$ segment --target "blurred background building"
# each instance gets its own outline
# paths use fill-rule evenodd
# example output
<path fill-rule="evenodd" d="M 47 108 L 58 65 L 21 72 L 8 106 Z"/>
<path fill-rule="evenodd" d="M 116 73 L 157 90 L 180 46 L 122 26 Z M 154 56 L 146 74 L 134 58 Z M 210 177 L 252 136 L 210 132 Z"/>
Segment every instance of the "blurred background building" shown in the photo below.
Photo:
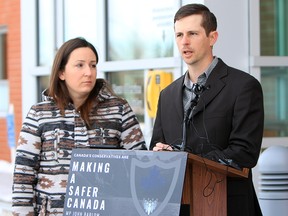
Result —
<path fill-rule="evenodd" d="M 165 80 L 166 73 L 175 80 L 186 71 L 185 65 L 181 60 L 176 46 L 174 42 L 173 19 L 175 13 L 180 6 L 192 2 L 203 3 L 208 6 L 218 19 L 218 26 L 219 38 L 214 49 L 214 54 L 222 58 L 227 64 L 245 71 L 256 77 L 262 84 L 264 93 L 265 117 L 265 126 L 263 144 L 263 150 L 269 146 L 278 145 L 288 146 L 288 14 L 287 15 L 288 4 L 287 0 L 201 0 L 195 1 L 181 0 L 120 0 L 0 0 L 0 160 L 7 165 L 0 166 L 0 172 L 13 163 L 13 155 L 22 121 L 31 105 L 41 100 L 41 92 L 47 87 L 53 58 L 58 48 L 66 41 L 75 37 L 84 37 L 95 45 L 99 53 L 98 77 L 106 78 L 112 85 L 116 93 L 126 98 L 138 116 L 148 145 L 150 139 L 153 123 L 153 116 L 150 105 L 155 103 L 155 97 L 150 97 L 157 92 L 157 88 L 147 91 L 151 86 L 147 79 L 154 72 L 159 74 L 158 79 Z M 257 166 L 254 170 L 257 179 Z"/>

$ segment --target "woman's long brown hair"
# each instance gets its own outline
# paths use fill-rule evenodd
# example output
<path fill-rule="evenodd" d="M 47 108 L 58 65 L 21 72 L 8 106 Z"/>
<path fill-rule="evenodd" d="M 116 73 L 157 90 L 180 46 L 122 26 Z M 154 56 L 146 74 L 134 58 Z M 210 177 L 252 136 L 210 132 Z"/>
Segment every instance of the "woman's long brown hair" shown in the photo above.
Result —
<path fill-rule="evenodd" d="M 78 48 L 87 47 L 92 50 L 96 57 L 96 64 L 99 61 L 98 54 L 94 46 L 83 38 L 76 38 L 69 40 L 62 45 L 58 51 L 56 55 L 53 63 L 52 70 L 50 78 L 50 82 L 48 90 L 48 96 L 52 97 L 60 110 L 61 114 L 64 115 L 65 109 L 72 101 L 71 97 L 69 96 L 69 92 L 64 80 L 63 82 L 59 77 L 60 73 L 63 72 L 71 54 L 74 50 Z M 97 82 L 86 100 L 78 109 L 80 112 L 81 116 L 84 120 L 89 127 L 89 115 L 91 108 L 93 104 L 93 100 L 95 100 L 95 95 L 97 95 L 101 87 L 107 83 L 103 79 L 103 82 Z M 98 88 L 97 85 L 101 85 Z"/>

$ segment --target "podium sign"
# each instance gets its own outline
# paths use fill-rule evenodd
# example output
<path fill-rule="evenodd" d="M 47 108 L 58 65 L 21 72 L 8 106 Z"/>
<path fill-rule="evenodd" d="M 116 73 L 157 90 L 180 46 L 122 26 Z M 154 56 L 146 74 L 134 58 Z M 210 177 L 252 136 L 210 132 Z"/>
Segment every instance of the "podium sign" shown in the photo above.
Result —
<path fill-rule="evenodd" d="M 147 215 L 151 216 L 158 215 L 163 215 L 179 216 L 181 201 L 187 158 L 187 153 L 183 152 L 164 152 L 120 150 L 82 149 L 74 149 L 72 153 L 65 200 L 64 211 L 64 215 L 100 216 L 109 215 L 126 215 L 124 216 Z"/>

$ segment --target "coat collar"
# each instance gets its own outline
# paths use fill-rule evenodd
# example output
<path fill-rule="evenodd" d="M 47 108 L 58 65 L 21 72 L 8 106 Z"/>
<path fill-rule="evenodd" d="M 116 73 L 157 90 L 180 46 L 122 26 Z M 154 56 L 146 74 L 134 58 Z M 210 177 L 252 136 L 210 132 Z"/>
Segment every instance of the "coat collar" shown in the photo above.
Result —
<path fill-rule="evenodd" d="M 198 112 L 203 110 L 221 91 L 225 86 L 226 85 L 226 81 L 225 77 L 227 77 L 228 73 L 228 67 L 219 57 L 219 61 L 218 63 L 212 71 L 206 82 L 205 86 L 207 89 L 201 94 L 200 99 L 197 106 L 195 108 L 194 113 L 193 111 L 193 116 L 197 114 Z"/>
<path fill-rule="evenodd" d="M 226 85 L 226 81 L 225 77 L 227 77 L 228 73 L 228 66 L 221 60 L 223 59 L 218 58 L 218 62 L 214 69 L 213 69 L 206 82 L 205 87 L 207 88 L 201 95 L 198 104 L 193 112 L 193 116 L 197 114 L 198 112 L 203 110 L 221 91 L 225 86 Z M 183 119 L 184 115 L 183 106 L 183 89 L 184 75 L 179 78 L 179 79 L 175 81 L 175 90 L 174 88 L 176 95 L 175 101 L 176 107 L 176 111 L 179 116 L 179 117 Z"/>

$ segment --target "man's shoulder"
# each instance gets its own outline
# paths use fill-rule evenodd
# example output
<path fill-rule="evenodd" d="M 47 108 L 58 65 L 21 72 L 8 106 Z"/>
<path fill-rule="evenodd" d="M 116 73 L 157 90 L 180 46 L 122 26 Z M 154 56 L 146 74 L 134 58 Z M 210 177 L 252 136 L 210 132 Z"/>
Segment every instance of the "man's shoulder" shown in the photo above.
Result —
<path fill-rule="evenodd" d="M 182 89 L 183 85 L 184 77 L 184 75 L 181 76 L 175 80 L 165 88 L 164 87 L 163 92 L 167 94 L 167 93 L 172 94 L 170 93 L 174 93 L 176 92 L 180 90 L 178 89 Z"/>
<path fill-rule="evenodd" d="M 227 71 L 227 75 L 234 79 L 240 79 L 239 82 L 242 79 L 249 79 L 256 80 L 256 78 L 249 73 L 245 71 L 232 66 L 226 64 L 223 60 L 219 58 L 218 66 L 217 68 L 218 70 Z"/>
<path fill-rule="evenodd" d="M 185 75 L 181 75 L 180 77 L 175 80 L 170 84 L 166 87 L 169 88 L 171 89 L 172 88 L 178 88 L 183 86 L 184 78 Z"/>

